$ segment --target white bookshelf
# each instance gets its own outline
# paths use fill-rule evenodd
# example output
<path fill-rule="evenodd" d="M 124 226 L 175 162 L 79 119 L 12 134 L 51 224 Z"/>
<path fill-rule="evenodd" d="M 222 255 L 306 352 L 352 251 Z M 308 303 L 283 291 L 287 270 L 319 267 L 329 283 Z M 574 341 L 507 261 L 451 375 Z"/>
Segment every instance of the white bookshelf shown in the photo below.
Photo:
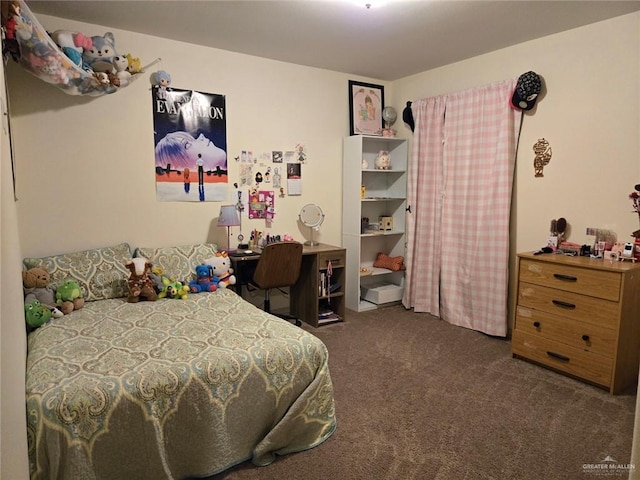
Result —
<path fill-rule="evenodd" d="M 347 251 L 346 274 L 346 307 L 355 311 L 363 311 L 377 308 L 379 304 L 361 299 L 361 287 L 368 288 L 380 285 L 391 285 L 404 286 L 404 271 L 397 272 L 371 267 L 379 251 L 392 256 L 405 255 L 405 234 L 407 199 L 407 140 L 375 136 L 356 135 L 344 138 L 343 147 L 343 245 Z M 393 218 L 393 230 L 361 232 L 361 218 L 368 217 L 371 223 L 377 223 L 380 216 L 389 216 Z M 375 170 L 375 159 L 381 150 L 389 151 L 391 158 L 391 170 Z M 361 268 L 368 268 L 372 273 L 363 277 L 359 273 Z M 365 197 L 361 199 L 361 186 L 365 186 Z M 363 169 L 363 158 L 367 163 L 369 168 Z"/>

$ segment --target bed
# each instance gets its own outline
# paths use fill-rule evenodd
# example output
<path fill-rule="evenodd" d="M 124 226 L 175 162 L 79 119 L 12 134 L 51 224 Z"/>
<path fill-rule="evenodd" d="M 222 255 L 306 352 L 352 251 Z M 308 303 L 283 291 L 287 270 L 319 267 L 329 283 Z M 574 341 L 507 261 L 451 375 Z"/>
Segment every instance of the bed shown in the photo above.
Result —
<path fill-rule="evenodd" d="M 39 266 L 49 271 L 54 285 L 71 276 L 84 287 L 86 306 L 29 333 L 26 384 L 27 419 L 31 478 L 104 479 L 173 479 L 207 477 L 250 459 L 255 465 L 269 465 L 277 456 L 313 448 L 329 438 L 336 428 L 332 382 L 328 367 L 328 354 L 324 343 L 308 332 L 257 308 L 228 289 L 190 295 L 186 300 L 162 299 L 152 302 L 129 303 L 125 302 L 127 270 L 122 266 L 132 256 L 127 243 L 114 247 L 43 258 L 24 259 L 25 267 Z M 165 273 L 184 274 L 215 249 L 212 243 L 161 249 L 136 249 L 136 253 L 164 266 Z"/>

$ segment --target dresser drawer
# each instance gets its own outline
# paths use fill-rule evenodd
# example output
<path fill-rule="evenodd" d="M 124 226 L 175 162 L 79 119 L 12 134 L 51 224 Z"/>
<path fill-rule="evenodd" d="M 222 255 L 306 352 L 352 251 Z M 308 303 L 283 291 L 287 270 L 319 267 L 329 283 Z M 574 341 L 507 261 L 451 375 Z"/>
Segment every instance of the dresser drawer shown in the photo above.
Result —
<path fill-rule="evenodd" d="M 607 387 L 611 384 L 613 362 L 611 358 L 601 356 L 594 353 L 575 348 L 538 336 L 529 335 L 516 329 L 513 334 L 512 341 L 512 353 L 561 371 Z"/>
<path fill-rule="evenodd" d="M 345 250 L 337 250 L 333 251 L 318 253 L 318 269 L 326 269 L 330 260 L 332 268 L 345 267 Z"/>
<path fill-rule="evenodd" d="M 533 336 L 537 336 L 562 343 L 572 347 L 607 357 L 613 358 L 617 339 L 616 331 L 611 329 L 583 322 L 571 320 L 557 315 L 524 307 L 517 306 L 515 330 Z"/>
<path fill-rule="evenodd" d="M 524 259 L 520 259 L 519 276 L 520 281 L 591 296 L 614 301 L 618 301 L 620 297 L 621 274 L 617 272 L 576 267 L 567 265 Z"/>
<path fill-rule="evenodd" d="M 542 286 L 520 281 L 518 295 L 518 305 L 527 307 L 582 322 L 613 329 L 617 329 L 620 312 L 620 307 L 619 303 Z"/>

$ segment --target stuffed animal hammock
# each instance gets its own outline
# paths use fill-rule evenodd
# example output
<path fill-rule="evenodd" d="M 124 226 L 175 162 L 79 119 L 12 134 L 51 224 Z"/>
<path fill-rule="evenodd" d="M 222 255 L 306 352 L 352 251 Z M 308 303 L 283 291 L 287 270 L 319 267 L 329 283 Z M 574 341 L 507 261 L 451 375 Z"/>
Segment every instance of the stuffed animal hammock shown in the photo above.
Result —
<path fill-rule="evenodd" d="M 116 50 L 113 35 L 109 32 L 102 36 L 87 37 L 83 33 L 60 30 L 49 34 L 38 21 L 23 0 L 2 1 L 3 56 L 9 55 L 29 72 L 44 81 L 56 86 L 68 94 L 96 96 L 113 93 L 128 85 L 142 74 L 145 69 L 159 61 L 159 58 L 145 67 L 140 67 L 138 59 L 129 55 L 119 55 Z"/>

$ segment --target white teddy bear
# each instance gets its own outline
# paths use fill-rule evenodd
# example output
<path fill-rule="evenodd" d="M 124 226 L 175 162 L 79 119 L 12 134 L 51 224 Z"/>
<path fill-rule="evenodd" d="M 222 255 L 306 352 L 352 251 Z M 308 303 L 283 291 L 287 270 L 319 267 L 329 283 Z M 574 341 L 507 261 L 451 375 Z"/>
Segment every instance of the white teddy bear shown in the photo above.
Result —
<path fill-rule="evenodd" d="M 217 284 L 218 288 L 226 288 L 227 286 L 236 284 L 236 278 L 231 267 L 231 261 L 226 252 L 217 252 L 214 256 L 204 260 L 204 263 L 211 266 L 213 270 L 213 275 L 217 280 Z"/>

